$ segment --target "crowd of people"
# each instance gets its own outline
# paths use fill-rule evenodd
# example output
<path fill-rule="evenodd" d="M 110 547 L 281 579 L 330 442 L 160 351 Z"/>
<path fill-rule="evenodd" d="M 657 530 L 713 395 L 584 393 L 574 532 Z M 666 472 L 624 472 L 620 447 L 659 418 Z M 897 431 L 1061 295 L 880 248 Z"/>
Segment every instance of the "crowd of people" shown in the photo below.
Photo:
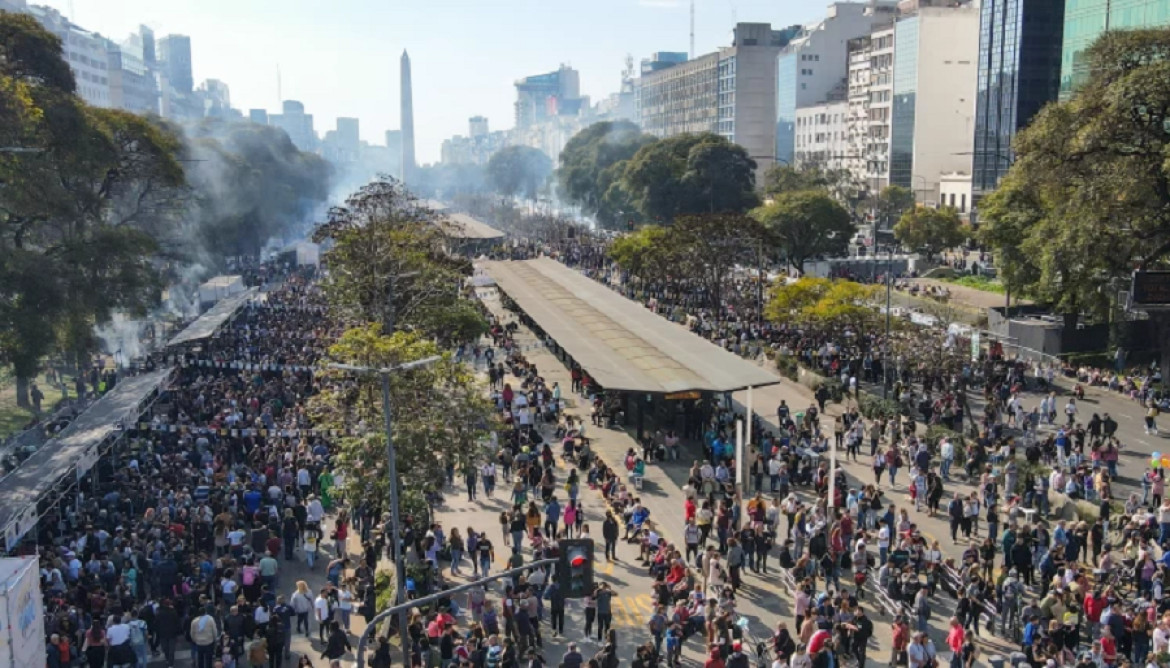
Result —
<path fill-rule="evenodd" d="M 952 665 L 970 666 L 979 652 L 980 627 L 1019 643 L 1012 664 L 1098 666 L 1149 665 L 1168 650 L 1170 616 L 1161 594 L 1164 569 L 1170 566 L 1170 505 L 1163 502 L 1164 474 L 1158 463 L 1144 473 L 1141 496 L 1133 494 L 1122 509 L 1112 490 L 1124 444 L 1117 434 L 1117 422 L 1107 413 L 1081 414 L 1083 389 L 1058 398 L 1054 375 L 1062 370 L 1009 359 L 995 346 L 976 363 L 963 353 L 937 358 L 905 352 L 890 361 L 902 415 L 863 417 L 851 408 L 823 430 L 815 417 L 824 411 L 823 399 L 800 413 L 781 405 L 773 433 L 758 433 L 759 451 L 750 468 L 750 490 L 761 495 L 742 506 L 725 485 L 734 469 L 726 459 L 731 430 L 728 417 L 716 415 L 703 438 L 708 461 L 695 463 L 685 490 L 686 545 L 665 548 L 662 571 L 672 574 L 671 559 L 678 556 L 691 578 L 709 579 L 708 542 L 717 554 L 732 593 L 748 567 L 771 554 L 791 577 L 798 615 L 796 633 L 777 632 L 773 644 L 790 650 L 780 658 L 796 666 L 796 648 L 810 649 L 813 636 L 824 630 L 840 650 L 853 647 L 848 628 L 867 592 L 896 620 L 891 661 L 918 668 L 932 664 L 937 652 L 927 633 L 941 599 L 955 616 L 943 625 Z M 879 333 L 823 333 L 757 323 L 729 299 L 724 313 L 708 313 L 703 295 L 679 286 L 656 286 L 621 275 L 600 250 L 577 243 L 564 247 L 534 245 L 527 251 L 552 255 L 722 345 L 756 341 L 842 382 L 847 396 L 861 384 L 881 381 L 883 342 Z M 852 461 L 869 451 L 874 483 L 838 478 L 834 508 L 826 503 L 830 473 L 822 455 L 831 436 Z M 950 528 L 952 542 L 963 547 L 961 558 L 945 557 L 940 544 L 924 536 L 915 514 L 940 517 Z M 1161 396 L 1154 393 L 1152 370 L 1132 388 L 1147 408 L 1147 432 L 1154 434 Z M 612 504 L 642 511 L 634 491 L 611 471 L 602 490 Z M 1051 515 L 1050 491 L 1092 507 L 1092 518 L 1066 519 Z M 677 596 L 694 584 L 683 576 L 669 581 L 661 593 Z M 939 425 L 959 434 L 926 439 L 922 426 Z M 762 543 L 739 532 L 744 528 L 773 536 Z M 983 407 L 976 411 L 967 395 L 983 394 Z M 965 470 L 965 485 L 952 479 L 959 463 Z M 921 344 L 924 351 L 944 347 L 934 341 Z M 655 547 L 666 540 L 654 533 Z"/>
<path fill-rule="evenodd" d="M 38 534 L 49 666 L 144 666 L 158 657 L 168 666 L 234 666 L 332 665 L 351 648 L 347 633 L 352 614 L 373 612 L 373 568 L 378 554 L 348 555 L 346 547 L 354 510 L 339 509 L 330 438 L 314 430 L 304 406 L 316 390 L 312 369 L 338 331 L 326 316 L 310 274 L 293 271 L 195 348 L 167 350 L 151 362 L 176 367 L 174 378 L 139 424 L 127 426 L 125 437 L 78 488 L 42 518 Z M 294 657 L 290 647 L 294 633 L 317 634 L 320 649 Z M 191 651 L 189 663 L 175 657 L 185 647 Z M 299 580 L 294 574 L 321 573 Z M 371 525 L 367 512 L 358 521 Z"/>

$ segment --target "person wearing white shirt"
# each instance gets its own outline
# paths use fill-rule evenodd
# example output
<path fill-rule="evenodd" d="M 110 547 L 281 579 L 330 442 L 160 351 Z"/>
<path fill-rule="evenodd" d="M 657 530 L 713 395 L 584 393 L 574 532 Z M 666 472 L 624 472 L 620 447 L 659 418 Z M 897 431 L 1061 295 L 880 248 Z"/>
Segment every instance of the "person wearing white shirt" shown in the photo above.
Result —
<path fill-rule="evenodd" d="M 326 589 L 322 589 L 314 602 L 314 614 L 319 626 L 319 639 L 323 644 L 327 638 L 331 611 Z"/>
<path fill-rule="evenodd" d="M 889 525 L 883 522 L 878 532 L 879 563 L 883 565 L 886 563 L 889 551 L 890 543 L 890 532 Z"/>
<path fill-rule="evenodd" d="M 940 442 L 940 454 L 941 460 L 940 473 L 944 481 L 949 481 L 949 471 L 954 459 L 954 445 L 949 439 L 945 438 Z"/>
<path fill-rule="evenodd" d="M 1170 626 L 1163 617 L 1159 622 L 1153 631 L 1152 650 L 1154 654 L 1159 654 L 1165 652 L 1170 651 Z"/>
<path fill-rule="evenodd" d="M 319 524 L 322 520 L 324 515 L 324 511 L 322 503 L 316 495 L 311 495 L 306 510 L 306 521 L 310 524 L 314 523 Z"/>

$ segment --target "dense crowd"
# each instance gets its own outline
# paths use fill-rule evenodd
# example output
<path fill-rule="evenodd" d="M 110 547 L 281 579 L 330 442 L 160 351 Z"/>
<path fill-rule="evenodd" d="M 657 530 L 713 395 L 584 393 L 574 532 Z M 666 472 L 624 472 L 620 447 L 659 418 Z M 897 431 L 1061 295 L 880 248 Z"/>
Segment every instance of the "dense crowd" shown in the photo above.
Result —
<path fill-rule="evenodd" d="M 330 439 L 316 431 L 304 410 L 307 399 L 316 392 L 311 368 L 336 333 L 324 316 L 320 298 L 307 274 L 294 273 L 244 309 L 211 338 L 195 348 L 169 351 L 156 362 L 177 365 L 176 375 L 140 424 L 133 425 L 115 451 L 97 465 L 94 477 L 42 519 L 39 546 L 45 599 L 48 666 L 144 666 L 160 653 L 167 666 L 179 665 L 175 652 L 189 646 L 196 667 L 285 666 L 294 633 L 317 631 L 323 661 L 337 660 L 350 648 L 347 633 L 352 613 L 373 613 L 373 566 L 378 554 L 348 555 L 346 548 L 353 512 L 367 531 L 372 517 L 360 509 L 338 509 Z M 305 568 L 324 572 L 320 585 L 314 588 L 290 575 Z M 313 665 L 314 656 L 302 655 L 299 665 Z"/>

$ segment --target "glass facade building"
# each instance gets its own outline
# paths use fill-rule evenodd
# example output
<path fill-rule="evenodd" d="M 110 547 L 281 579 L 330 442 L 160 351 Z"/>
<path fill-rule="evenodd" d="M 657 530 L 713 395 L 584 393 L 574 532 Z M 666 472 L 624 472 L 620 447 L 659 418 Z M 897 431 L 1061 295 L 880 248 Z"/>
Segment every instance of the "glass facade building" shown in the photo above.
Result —
<path fill-rule="evenodd" d="M 1100 35 L 1107 30 L 1170 26 L 1170 3 L 1166 0 L 1068 0 L 1065 6 L 1060 77 L 1060 97 L 1065 100 L 1088 78 L 1087 50 Z"/>
<path fill-rule="evenodd" d="M 899 20 L 895 25 L 893 89 L 893 100 L 891 116 L 890 171 L 889 184 L 912 189 L 915 119 L 917 98 L 919 42 L 919 16 Z"/>
<path fill-rule="evenodd" d="M 972 189 L 975 200 L 996 187 L 1013 160 L 1011 145 L 1016 133 L 1026 126 L 1043 106 L 1057 98 L 1059 88 L 1065 0 L 983 0 L 980 10 L 980 33 L 975 126 L 972 167 Z"/>
<path fill-rule="evenodd" d="M 799 53 L 786 53 L 778 57 L 777 119 L 776 154 L 777 162 L 793 165 L 795 149 L 795 136 L 796 120 Z"/>

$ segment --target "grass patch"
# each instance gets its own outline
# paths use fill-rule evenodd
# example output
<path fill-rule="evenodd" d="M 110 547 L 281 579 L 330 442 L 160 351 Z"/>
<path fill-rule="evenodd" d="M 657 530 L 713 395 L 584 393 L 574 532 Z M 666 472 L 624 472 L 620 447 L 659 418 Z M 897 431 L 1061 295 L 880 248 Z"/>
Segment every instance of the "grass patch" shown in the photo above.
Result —
<path fill-rule="evenodd" d="M 997 294 L 1005 294 L 1005 287 L 1000 280 L 980 275 L 965 275 L 955 278 L 938 278 L 938 280 L 970 288 Z"/>
<path fill-rule="evenodd" d="M 16 397 L 16 384 L 15 377 L 10 370 L 1 370 L 0 375 L 0 440 L 24 430 L 33 417 L 33 411 L 18 407 Z M 49 412 L 62 397 L 60 391 L 52 385 L 42 376 L 37 379 L 38 386 L 45 395 L 42 405 L 42 412 Z M 72 388 L 71 378 L 68 382 Z"/>

